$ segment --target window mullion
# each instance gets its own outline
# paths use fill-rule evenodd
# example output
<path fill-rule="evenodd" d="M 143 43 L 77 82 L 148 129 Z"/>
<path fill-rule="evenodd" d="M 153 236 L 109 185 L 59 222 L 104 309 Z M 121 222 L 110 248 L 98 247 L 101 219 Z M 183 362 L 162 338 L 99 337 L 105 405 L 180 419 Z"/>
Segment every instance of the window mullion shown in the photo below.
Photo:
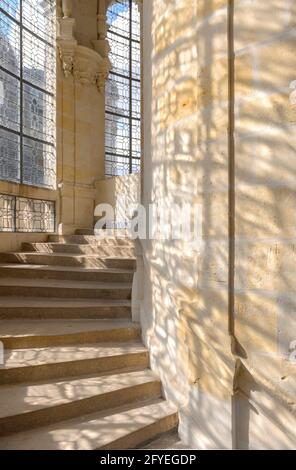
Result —
<path fill-rule="evenodd" d="M 20 0 L 20 182 L 22 185 L 23 181 L 23 0 Z"/>
<path fill-rule="evenodd" d="M 129 111 L 129 129 L 130 145 L 129 152 L 130 150 L 129 161 L 129 172 L 131 175 L 132 171 L 132 139 L 133 135 L 132 130 L 132 12 L 133 4 L 132 0 L 129 0 L 130 4 L 129 15 L 129 19 L 130 23 L 129 28 L 129 66 L 129 96 L 130 100 Z"/>

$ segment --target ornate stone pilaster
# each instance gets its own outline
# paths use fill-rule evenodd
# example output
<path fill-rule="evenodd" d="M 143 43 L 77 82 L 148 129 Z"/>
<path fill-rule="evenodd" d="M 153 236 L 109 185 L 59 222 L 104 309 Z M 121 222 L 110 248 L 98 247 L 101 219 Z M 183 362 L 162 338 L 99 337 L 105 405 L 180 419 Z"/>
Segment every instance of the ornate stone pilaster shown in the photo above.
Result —
<path fill-rule="evenodd" d="M 67 79 L 71 75 L 73 68 L 74 59 L 76 46 L 77 46 L 77 41 L 75 40 L 74 33 L 75 20 L 72 18 L 58 18 L 58 31 L 57 44 L 64 74 Z"/>

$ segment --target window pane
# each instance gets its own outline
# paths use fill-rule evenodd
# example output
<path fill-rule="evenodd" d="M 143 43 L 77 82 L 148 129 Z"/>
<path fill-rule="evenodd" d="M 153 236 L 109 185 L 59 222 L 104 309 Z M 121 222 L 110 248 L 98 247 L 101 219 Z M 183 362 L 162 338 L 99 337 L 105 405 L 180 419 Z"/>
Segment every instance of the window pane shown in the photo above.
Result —
<path fill-rule="evenodd" d="M 125 76 L 129 76 L 130 74 L 129 70 L 130 64 L 129 65 L 130 49 L 130 45 L 129 40 L 119 37 L 112 33 L 108 33 L 108 37 L 111 50 L 109 56 L 112 66 L 112 72 L 124 75 Z"/>
<path fill-rule="evenodd" d="M 14 130 L 19 131 L 20 119 L 20 88 L 19 81 L 1 70 L 0 71 L 0 125 Z"/>
<path fill-rule="evenodd" d="M 1 150 L 0 161 L 0 178 L 28 184 L 50 187 L 55 187 L 55 102 L 54 98 L 55 90 L 55 27 L 56 19 L 55 10 L 56 0 L 0 0 L 0 6 L 6 13 L 0 12 L 0 64 L 2 69 L 0 73 L 0 125 L 7 130 L 1 130 L 0 139 Z"/>
<path fill-rule="evenodd" d="M 6 180 L 19 182 L 20 177 L 20 140 L 19 136 L 7 131 L 0 129 L 0 178 Z"/>
<path fill-rule="evenodd" d="M 139 159 L 132 159 L 132 173 L 140 173 L 141 169 L 141 160 Z"/>
<path fill-rule="evenodd" d="M 112 112 L 129 116 L 129 111 L 130 105 L 129 100 L 130 84 L 129 79 L 119 77 L 115 75 L 111 75 L 109 80 L 107 81 L 106 90 L 106 110 Z"/>
<path fill-rule="evenodd" d="M 28 138 L 24 138 L 23 147 L 23 166 L 24 164 L 23 177 L 24 183 L 40 186 L 52 187 L 55 182 L 56 165 L 55 160 L 55 151 L 54 147 Z"/>
<path fill-rule="evenodd" d="M 132 83 L 132 117 L 140 119 L 141 117 L 141 86 L 140 82 L 134 81 Z"/>
<path fill-rule="evenodd" d="M 45 40 L 49 43 L 52 43 L 55 39 L 54 35 L 55 16 L 55 0 L 44 0 L 40 1 L 32 0 L 23 0 L 23 22 L 24 26 L 37 35 Z"/>
<path fill-rule="evenodd" d="M 3 67 L 13 73 L 19 76 L 20 47 L 20 33 L 19 26 L 15 22 L 10 19 L 4 14 L 0 12 L 0 62 Z"/>
<path fill-rule="evenodd" d="M 140 44 L 138 43 L 132 42 L 132 77 L 136 79 L 140 79 L 141 73 L 140 53 Z"/>
<path fill-rule="evenodd" d="M 0 232 L 11 232 L 15 230 L 15 197 L 7 195 L 0 195 Z"/>
<path fill-rule="evenodd" d="M 108 38 L 111 50 L 110 57 L 112 67 L 106 88 L 106 175 L 120 175 L 139 170 L 138 162 L 132 161 L 141 157 L 141 88 L 140 79 L 141 75 L 140 54 L 140 15 L 139 10 L 134 1 L 126 0 L 113 1 L 107 12 L 109 27 Z"/>
<path fill-rule="evenodd" d="M 16 201 L 16 231 L 25 232 L 54 232 L 55 218 L 54 202 L 24 198 L 19 197 Z"/>
<path fill-rule="evenodd" d="M 42 41 L 38 39 L 28 32 L 24 31 L 23 36 L 23 75 L 24 79 L 34 84 L 51 93 L 54 93 L 55 83 L 55 56 L 54 49 L 48 46 Z"/>
<path fill-rule="evenodd" d="M 52 98 L 48 95 L 28 85 L 24 84 L 23 123 L 23 129 L 24 133 L 32 137 L 53 143 L 54 141 L 54 104 Z"/>
<path fill-rule="evenodd" d="M 130 153 L 130 134 L 129 119 L 124 118 L 115 116 L 108 114 L 106 117 L 106 152 L 128 157 Z"/>
<path fill-rule="evenodd" d="M 140 41 L 140 25 L 141 27 L 140 18 L 140 13 L 138 5 L 137 6 L 135 2 L 133 2 L 132 7 L 132 39 L 135 40 Z"/>
<path fill-rule="evenodd" d="M 135 157 L 140 158 L 141 154 L 141 122 L 137 120 L 133 120 L 132 123 L 132 156 Z"/>
<path fill-rule="evenodd" d="M 118 155 L 113 155 L 107 154 L 106 157 L 106 169 L 105 167 L 106 176 L 119 176 L 126 175 L 130 173 L 129 158 L 124 158 L 116 156 Z"/>
<path fill-rule="evenodd" d="M 10 15 L 16 19 L 19 20 L 20 16 L 20 0 L 1 0 L 0 7 Z"/>
<path fill-rule="evenodd" d="M 130 32 L 130 19 L 129 4 L 129 0 L 118 0 L 112 4 L 109 8 L 107 12 L 107 21 L 110 26 L 110 32 L 113 31 L 124 36 L 124 37 L 129 36 Z"/>

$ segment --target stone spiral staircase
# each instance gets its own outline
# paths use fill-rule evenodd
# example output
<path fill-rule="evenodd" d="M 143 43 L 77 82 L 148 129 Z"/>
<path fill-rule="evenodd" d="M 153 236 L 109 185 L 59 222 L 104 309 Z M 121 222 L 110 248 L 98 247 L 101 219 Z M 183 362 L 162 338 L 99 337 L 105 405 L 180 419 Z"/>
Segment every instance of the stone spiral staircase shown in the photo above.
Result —
<path fill-rule="evenodd" d="M 162 398 L 161 383 L 149 368 L 148 352 L 141 342 L 141 333 L 139 325 L 131 321 L 131 305 L 132 283 L 136 264 L 132 242 L 115 234 L 113 238 L 99 240 L 84 230 L 75 235 L 69 236 L 50 235 L 47 243 L 24 243 L 22 253 L 0 253 L 0 339 L 4 346 L 5 365 L 0 366 L 0 449 L 74 449 L 120 449 L 140 447 L 162 434 L 175 429 L 178 422 L 176 409 Z"/>

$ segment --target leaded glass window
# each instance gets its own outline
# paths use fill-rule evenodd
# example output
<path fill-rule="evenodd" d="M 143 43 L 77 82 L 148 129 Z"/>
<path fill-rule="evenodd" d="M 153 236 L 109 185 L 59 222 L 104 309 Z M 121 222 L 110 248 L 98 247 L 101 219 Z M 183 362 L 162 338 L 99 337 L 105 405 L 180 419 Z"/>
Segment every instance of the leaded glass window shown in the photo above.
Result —
<path fill-rule="evenodd" d="M 139 172 L 141 165 L 141 107 L 140 26 L 140 14 L 138 6 L 134 0 L 114 0 L 107 11 L 107 21 L 109 25 L 108 38 L 111 50 L 110 57 L 112 68 L 106 87 L 106 120 L 105 143 L 105 176 L 116 176 Z"/>
<path fill-rule="evenodd" d="M 36 186 L 54 188 L 56 183 L 55 124 L 55 6 L 56 0 L 0 0 L 0 179 Z"/>
<path fill-rule="evenodd" d="M 55 231 L 55 202 L 43 200 L 27 198 L 9 195 L 0 194 L 0 232 L 29 232 L 48 233 Z"/>

